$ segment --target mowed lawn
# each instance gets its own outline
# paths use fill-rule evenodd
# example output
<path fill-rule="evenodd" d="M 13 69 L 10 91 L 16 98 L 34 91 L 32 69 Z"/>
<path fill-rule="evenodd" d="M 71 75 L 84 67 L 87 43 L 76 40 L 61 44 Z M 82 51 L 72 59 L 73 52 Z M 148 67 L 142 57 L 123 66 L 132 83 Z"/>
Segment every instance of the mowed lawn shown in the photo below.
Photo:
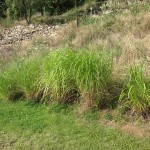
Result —
<path fill-rule="evenodd" d="M 77 117 L 77 115 L 74 115 L 73 111 L 68 109 L 61 109 L 58 107 L 51 107 L 45 106 L 41 104 L 34 104 L 30 102 L 25 101 L 12 103 L 13 102 L 8 102 L 0 101 L 0 150 L 61 150 L 150 150 L 150 138 L 146 137 L 147 138 L 140 138 L 126 134 L 121 132 L 116 129 L 105 127 L 101 125 L 96 121 L 85 121 L 85 119 L 81 117 Z"/>

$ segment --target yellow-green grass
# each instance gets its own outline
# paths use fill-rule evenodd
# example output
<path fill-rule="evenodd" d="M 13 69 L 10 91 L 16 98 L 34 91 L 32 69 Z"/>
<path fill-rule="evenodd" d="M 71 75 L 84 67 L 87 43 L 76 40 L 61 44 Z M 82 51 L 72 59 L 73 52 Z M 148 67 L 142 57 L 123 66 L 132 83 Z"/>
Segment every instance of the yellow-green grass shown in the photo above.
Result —
<path fill-rule="evenodd" d="M 45 59 L 43 67 L 43 75 L 42 75 L 40 80 L 44 90 L 44 97 L 46 96 L 47 97 L 49 93 L 50 93 L 53 99 L 57 100 L 61 100 L 67 92 L 71 91 L 75 88 L 82 97 L 85 93 L 89 93 L 90 96 L 97 98 L 96 100 L 101 99 L 102 95 L 106 92 L 107 86 L 111 81 L 111 77 L 113 68 L 113 63 L 111 54 L 105 52 L 95 51 L 79 50 L 75 51 L 68 49 L 63 49 L 65 50 L 56 51 L 52 53 Z"/>
<path fill-rule="evenodd" d="M 118 78 L 114 77 L 113 57 L 110 51 L 106 50 L 84 50 L 82 49 L 74 50 L 66 48 L 54 51 L 42 56 L 42 60 L 39 56 L 23 60 L 18 60 L 14 62 L 11 66 L 1 71 L 0 76 L 0 99 L 7 100 L 11 100 L 28 99 L 38 101 L 42 101 L 50 103 L 56 101 L 62 103 L 73 103 L 77 101 L 82 101 L 87 103 L 89 107 L 109 108 L 113 108 L 118 105 L 119 95 L 122 102 L 121 105 L 126 106 L 131 110 L 137 112 L 149 112 L 150 103 L 149 80 L 144 76 L 145 72 L 139 67 L 131 67 L 128 80 L 124 78 L 119 78 L 120 75 L 118 73 Z M 122 88 L 123 83 L 124 87 Z"/>
<path fill-rule="evenodd" d="M 149 81 L 145 75 L 144 68 L 144 66 L 135 66 L 130 68 L 129 76 L 126 82 L 122 92 L 119 99 L 123 101 L 125 106 L 129 108 L 133 111 L 144 112 L 149 112 L 150 106 L 150 90 Z"/>
<path fill-rule="evenodd" d="M 39 77 L 40 73 L 40 58 L 37 59 L 33 58 L 32 59 L 20 60 L 15 61 L 8 67 L 2 71 L 1 70 L 0 77 L 0 98 L 6 100 L 16 100 L 21 98 L 34 99 L 36 95 L 36 92 L 35 92 L 37 84 L 37 81 Z"/>
<path fill-rule="evenodd" d="M 1 99 L 7 99 L 13 100 L 21 98 L 31 99 L 46 100 L 61 101 L 61 102 L 65 101 L 70 96 L 70 92 L 73 94 L 71 91 L 75 90 L 78 95 L 82 96 L 86 93 L 90 94 L 91 99 L 98 101 L 102 100 L 102 96 L 107 92 L 107 86 L 111 84 L 111 79 L 113 67 L 112 55 L 106 52 L 95 51 L 81 50 L 74 51 L 70 49 L 63 49 L 52 52 L 50 52 L 47 56 L 43 56 L 43 60 L 38 57 L 22 60 L 15 61 L 11 66 L 7 68 L 3 71 L 1 71 L 0 81 L 1 85 L 0 90 L 0 95 Z"/>
<path fill-rule="evenodd" d="M 148 137 L 141 138 L 132 136 L 112 128 L 102 126 L 98 121 L 94 120 L 91 122 L 90 120 L 85 122 L 84 118 L 76 118 L 71 109 L 55 106 L 47 107 L 43 105 L 38 104 L 34 104 L 28 101 L 12 103 L 13 102 L 0 101 L 0 149 L 4 150 L 9 149 L 13 150 L 28 149 L 44 150 L 46 149 L 57 150 L 61 149 L 66 150 L 103 150 L 107 149 L 118 150 L 148 150 L 150 146 L 150 138 Z"/>

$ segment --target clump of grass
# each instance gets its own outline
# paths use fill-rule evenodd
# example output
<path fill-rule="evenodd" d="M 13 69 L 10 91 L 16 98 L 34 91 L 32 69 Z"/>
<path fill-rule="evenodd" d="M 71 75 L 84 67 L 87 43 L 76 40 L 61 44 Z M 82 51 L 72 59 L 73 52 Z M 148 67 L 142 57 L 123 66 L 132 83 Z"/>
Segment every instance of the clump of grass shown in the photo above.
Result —
<path fill-rule="evenodd" d="M 40 80 L 41 80 L 41 85 L 44 87 L 39 89 L 44 89 L 43 96 L 44 100 L 47 96 L 50 100 L 50 98 L 60 101 L 65 100 L 63 97 L 67 91 L 71 91 L 70 90 L 75 88 L 74 82 L 71 77 L 71 73 L 70 66 L 73 60 L 75 55 L 73 51 L 69 50 L 59 50 L 49 54 L 45 59 L 43 65 L 43 74 Z"/>
<path fill-rule="evenodd" d="M 33 99 L 39 100 L 41 99 L 47 102 L 51 102 L 56 101 L 62 103 L 73 103 L 79 99 L 79 97 L 84 101 L 90 104 L 90 106 L 96 105 L 97 107 L 99 103 L 107 103 L 107 100 L 102 97 L 106 97 L 108 92 L 108 85 L 111 85 L 111 76 L 113 68 L 113 60 L 111 55 L 107 52 L 101 51 L 79 50 L 75 51 L 70 49 L 62 49 L 60 50 L 54 51 L 47 55 L 42 60 L 35 58 L 30 58 L 25 60 L 21 60 L 17 61 L 10 67 L 1 73 L 0 81 L 1 85 L 0 91 L 2 99 L 9 99 L 14 100 L 22 98 L 29 99 Z"/>
<path fill-rule="evenodd" d="M 137 112 L 142 113 L 148 111 L 150 108 L 150 89 L 148 81 L 144 74 L 144 67 L 142 66 L 133 66 L 135 67 L 131 67 L 129 74 L 129 78 L 125 84 L 125 86 L 122 91 L 120 98 L 120 99 L 124 104 L 127 107 L 133 111 L 133 112 Z"/>
<path fill-rule="evenodd" d="M 8 68 L 3 71 L 0 76 L 0 85 L 1 83 L 0 92 L 0 98 L 3 99 L 10 100 L 14 100 L 19 99 L 23 97 L 27 99 L 34 99 L 36 94 L 36 87 L 38 76 L 39 78 L 40 70 L 39 72 L 40 66 L 40 61 L 36 59 L 31 59 L 33 60 L 28 59 L 26 60 L 20 60 L 13 62 L 13 64 Z"/>
<path fill-rule="evenodd" d="M 2 73 L 0 73 L 0 99 L 5 100 L 10 100 L 10 98 L 14 92 L 15 90 L 15 84 L 13 78 L 11 76 L 12 72 L 10 69 L 9 71 L 5 71 Z"/>
<path fill-rule="evenodd" d="M 65 49 L 65 50 L 56 51 L 51 53 L 47 57 L 43 66 L 43 74 L 41 78 L 41 85 L 44 87 L 39 89 L 44 89 L 44 97 L 48 97 L 62 102 L 62 101 L 66 101 L 70 95 L 70 94 L 75 95 L 70 97 L 73 98 L 77 98 L 80 94 L 80 96 L 84 97 L 86 93 L 91 96 L 95 97 L 100 96 L 102 96 L 103 92 L 104 92 L 108 82 L 110 82 L 111 75 L 112 71 L 112 60 L 109 54 L 106 55 L 105 53 L 96 51 L 90 51 L 82 50 L 74 51 L 69 49 Z M 90 96 L 90 100 L 92 100 L 91 98 Z"/>
<path fill-rule="evenodd" d="M 111 81 L 111 78 L 113 66 L 111 55 L 105 52 L 93 51 L 88 51 L 80 50 L 76 55 L 76 57 L 73 62 L 71 67 L 72 71 L 72 75 L 73 75 L 76 82 L 76 84 L 79 90 L 81 95 L 83 98 L 91 100 L 91 103 L 93 103 L 93 99 L 95 104 L 95 101 L 97 106 L 101 99 L 102 101 L 102 97 L 106 91 L 108 83 L 112 82 Z"/>

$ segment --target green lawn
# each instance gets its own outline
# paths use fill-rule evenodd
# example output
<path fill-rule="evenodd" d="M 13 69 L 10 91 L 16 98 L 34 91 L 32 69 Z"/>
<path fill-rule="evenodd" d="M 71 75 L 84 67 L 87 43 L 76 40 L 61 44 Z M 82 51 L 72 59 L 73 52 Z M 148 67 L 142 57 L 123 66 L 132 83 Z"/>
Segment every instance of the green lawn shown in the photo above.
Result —
<path fill-rule="evenodd" d="M 58 107 L 48 107 L 43 105 L 37 104 L 35 105 L 30 102 L 16 102 L 16 103 L 0 101 L 0 149 L 3 150 L 49 150 L 150 150 L 150 138 L 139 138 L 131 136 L 111 128 L 101 126 L 97 121 L 87 121 L 83 118 L 75 116 L 72 110 L 66 109 L 61 109 L 57 106 Z"/>

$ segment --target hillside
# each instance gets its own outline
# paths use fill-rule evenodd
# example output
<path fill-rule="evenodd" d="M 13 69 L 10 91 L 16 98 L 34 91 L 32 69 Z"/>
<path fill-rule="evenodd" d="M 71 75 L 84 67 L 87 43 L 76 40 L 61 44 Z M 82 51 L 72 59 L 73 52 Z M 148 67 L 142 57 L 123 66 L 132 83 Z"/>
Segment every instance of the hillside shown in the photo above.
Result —
<path fill-rule="evenodd" d="M 131 12 L 124 12 L 124 8 L 121 13 L 115 13 L 105 14 L 98 16 L 94 15 L 85 17 L 79 17 L 80 28 L 76 28 L 76 21 L 72 21 L 66 24 L 58 25 L 34 25 L 26 26 L 20 25 L 7 29 L 1 28 L 1 55 L 4 59 L 8 54 L 10 58 L 15 51 L 20 51 L 19 53 L 24 56 L 28 54 L 29 49 L 38 49 L 39 45 L 40 45 L 47 49 L 56 49 L 62 47 L 68 46 L 74 49 L 82 48 L 93 49 L 110 49 L 114 53 L 117 64 L 117 70 L 124 70 L 123 66 L 126 67 L 133 63 L 144 59 L 148 59 L 150 43 L 149 39 L 150 35 L 150 30 L 149 32 L 150 24 L 150 15 L 149 10 L 135 14 Z M 142 8 L 140 5 L 140 9 L 144 10 L 145 4 Z"/>
<path fill-rule="evenodd" d="M 89 3 L 59 15 L 41 17 L 43 16 L 33 15 L 33 24 L 27 25 L 24 20 L 14 22 L 8 26 L 3 22 L 0 28 L 0 128 L 0 149 L 59 149 L 73 150 L 78 149 L 97 149 L 109 149 L 120 150 L 124 149 L 137 150 L 148 150 L 150 146 L 150 67 L 150 2 L 129 2 L 127 3 L 108 3 L 101 5 L 100 10 L 97 14 L 96 9 L 94 4 Z M 85 14 L 85 8 L 89 9 L 92 5 L 92 13 Z M 76 16 L 77 10 L 82 14 Z"/>

